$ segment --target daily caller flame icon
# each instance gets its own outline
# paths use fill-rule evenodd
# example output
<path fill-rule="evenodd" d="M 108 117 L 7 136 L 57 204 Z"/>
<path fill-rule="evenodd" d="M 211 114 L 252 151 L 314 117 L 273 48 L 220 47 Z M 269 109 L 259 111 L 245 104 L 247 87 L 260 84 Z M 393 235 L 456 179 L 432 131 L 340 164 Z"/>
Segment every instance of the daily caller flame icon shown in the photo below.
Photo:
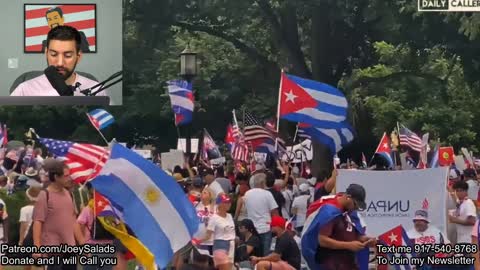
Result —
<path fill-rule="evenodd" d="M 428 202 L 427 198 L 425 198 L 422 203 L 422 209 L 424 210 L 428 210 L 429 206 L 429 200 Z"/>

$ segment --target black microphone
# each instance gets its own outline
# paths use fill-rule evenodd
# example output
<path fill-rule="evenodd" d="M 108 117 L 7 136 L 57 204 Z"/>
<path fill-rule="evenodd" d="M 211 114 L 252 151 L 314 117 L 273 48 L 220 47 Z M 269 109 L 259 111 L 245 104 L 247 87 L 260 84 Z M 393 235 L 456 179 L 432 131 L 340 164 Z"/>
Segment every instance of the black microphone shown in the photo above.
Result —
<path fill-rule="evenodd" d="M 48 66 L 44 71 L 44 73 L 52 86 L 58 93 L 61 96 L 73 96 L 73 91 L 72 87 L 68 86 L 65 82 L 64 78 L 61 75 L 57 70 L 55 66 Z"/>
<path fill-rule="evenodd" d="M 123 76 L 123 71 L 119 71 L 114 74 L 102 82 L 99 83 L 89 88 L 82 90 L 79 91 L 86 96 L 94 96 L 108 88 L 114 85 L 123 80 L 123 78 L 120 78 L 111 83 L 107 84 L 107 82 L 109 82 L 113 80 L 118 77 Z"/>

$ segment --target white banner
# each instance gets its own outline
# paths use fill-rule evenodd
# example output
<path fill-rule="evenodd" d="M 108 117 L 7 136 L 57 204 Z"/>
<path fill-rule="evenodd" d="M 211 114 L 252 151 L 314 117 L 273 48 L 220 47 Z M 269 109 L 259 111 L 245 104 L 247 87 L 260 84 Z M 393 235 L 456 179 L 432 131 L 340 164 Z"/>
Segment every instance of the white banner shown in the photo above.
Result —
<path fill-rule="evenodd" d="M 183 150 L 186 154 L 186 139 L 182 138 L 179 138 L 177 141 L 177 150 Z M 193 138 L 191 138 L 191 153 L 197 153 L 198 149 L 198 147 L 199 139 Z"/>
<path fill-rule="evenodd" d="M 299 163 L 312 160 L 313 156 L 313 149 L 311 141 L 307 139 L 308 140 L 304 140 L 302 143 L 292 146 L 290 146 L 286 147 L 286 153 L 283 154 L 282 159 L 284 161 L 286 161 L 292 163 Z"/>
<path fill-rule="evenodd" d="M 407 231 L 413 228 L 413 219 L 415 211 L 426 208 L 432 225 L 445 232 L 447 223 L 446 214 L 446 201 L 447 195 L 446 186 L 448 171 L 448 167 L 441 167 L 432 169 L 397 171 L 375 171 L 353 170 L 339 170 L 336 189 L 337 192 L 344 192 L 349 184 L 355 183 L 363 186 L 366 191 L 366 203 L 367 209 L 359 213 L 366 223 L 368 235 L 377 236 L 401 224 Z"/>
<path fill-rule="evenodd" d="M 179 166 L 183 167 L 183 166 L 185 162 L 184 153 L 181 151 L 176 150 L 174 151 L 161 153 L 161 161 L 162 169 L 165 170 L 169 170 L 173 171 L 174 167 L 178 165 Z"/>
<path fill-rule="evenodd" d="M 148 159 L 152 158 L 152 151 L 150 150 L 134 149 L 132 150 L 143 157 L 143 158 Z"/>

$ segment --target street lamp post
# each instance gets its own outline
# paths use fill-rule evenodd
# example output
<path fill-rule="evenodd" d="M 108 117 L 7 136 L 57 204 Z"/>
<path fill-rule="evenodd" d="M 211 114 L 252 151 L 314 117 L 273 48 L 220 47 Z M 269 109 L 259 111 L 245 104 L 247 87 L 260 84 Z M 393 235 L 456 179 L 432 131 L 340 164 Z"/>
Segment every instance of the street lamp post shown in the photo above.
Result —
<path fill-rule="evenodd" d="M 191 51 L 187 43 L 186 49 L 180 54 L 180 76 L 186 80 L 190 85 L 197 74 L 197 53 Z M 190 162 L 191 148 L 191 122 L 186 127 L 186 153 Z M 192 113 L 192 122 L 193 120 L 193 114 L 194 110 Z M 193 92 L 193 86 L 192 89 Z"/>

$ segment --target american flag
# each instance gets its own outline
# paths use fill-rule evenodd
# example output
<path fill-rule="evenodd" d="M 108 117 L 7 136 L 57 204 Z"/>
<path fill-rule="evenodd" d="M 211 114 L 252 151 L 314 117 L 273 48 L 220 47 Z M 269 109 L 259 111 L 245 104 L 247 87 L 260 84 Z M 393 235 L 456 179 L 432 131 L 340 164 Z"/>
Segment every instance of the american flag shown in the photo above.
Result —
<path fill-rule="evenodd" d="M 39 138 L 40 142 L 52 153 L 59 158 L 63 159 L 70 169 L 70 175 L 73 181 L 78 183 L 82 183 L 93 178 L 98 174 L 105 164 L 109 157 L 109 150 L 100 146 L 89 144 L 83 144 L 67 141 L 63 141 L 46 138 Z"/>
<path fill-rule="evenodd" d="M 278 146 L 279 151 L 285 151 L 286 147 L 285 146 L 285 142 L 280 138 L 279 138 L 277 133 L 270 130 L 262 125 L 259 120 L 254 117 L 251 113 L 245 112 L 245 120 L 244 134 L 246 142 L 251 142 L 255 146 L 261 143 L 266 140 L 270 140 L 274 142 L 277 140 Z"/>
<path fill-rule="evenodd" d="M 94 4 L 57 5 L 26 5 L 25 6 L 25 52 L 42 52 L 42 42 L 46 40 L 47 35 L 50 29 L 47 19 L 47 11 L 54 8 L 59 8 L 62 14 L 54 13 L 52 12 L 50 16 L 59 17 L 55 20 L 63 20 L 64 25 L 72 26 L 82 33 L 80 34 L 85 36 L 91 52 L 96 52 L 96 21 L 95 14 L 96 12 Z"/>
<path fill-rule="evenodd" d="M 247 144 L 245 143 L 234 143 L 232 147 L 231 155 L 233 160 L 236 160 L 248 162 L 249 160 L 249 148 Z"/>
<path fill-rule="evenodd" d="M 236 122 L 234 122 L 232 126 L 233 138 L 238 142 L 242 142 L 244 141 L 244 137 L 241 131 Z"/>
<path fill-rule="evenodd" d="M 417 135 L 407 128 L 403 126 L 399 129 L 400 144 L 403 145 L 410 147 L 413 151 L 420 152 L 422 148 L 422 139 Z"/>

